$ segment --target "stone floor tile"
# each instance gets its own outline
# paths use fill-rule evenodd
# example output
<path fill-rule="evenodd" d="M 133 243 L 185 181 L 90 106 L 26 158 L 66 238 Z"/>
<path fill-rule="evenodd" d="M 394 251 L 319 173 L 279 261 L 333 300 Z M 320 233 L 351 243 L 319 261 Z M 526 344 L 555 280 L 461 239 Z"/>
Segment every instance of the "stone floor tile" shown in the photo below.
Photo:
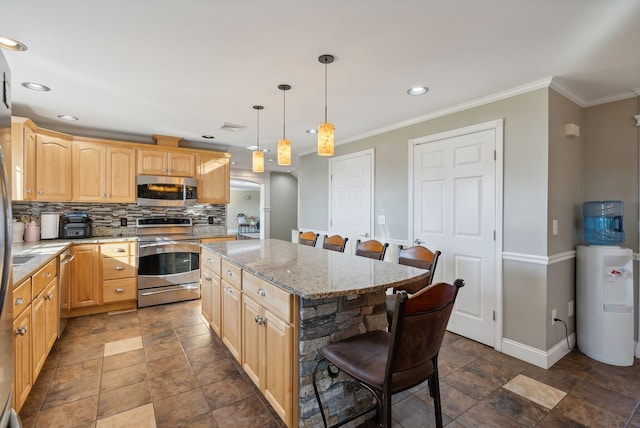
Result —
<path fill-rule="evenodd" d="M 202 387 L 202 390 L 210 408 L 213 410 L 220 408 L 249 397 L 255 397 L 256 393 L 255 389 L 240 375 L 235 375 Z"/>
<path fill-rule="evenodd" d="M 147 381 L 147 370 L 145 362 L 139 364 L 108 372 L 102 374 L 100 388 L 100 393 L 102 393 L 122 388 L 129 385 Z"/>
<path fill-rule="evenodd" d="M 99 389 L 100 375 L 93 376 L 87 377 L 81 379 L 77 379 L 57 384 L 51 386 L 45 398 L 43 405 L 43 409 L 47 409 L 92 396 L 98 395 Z"/>
<path fill-rule="evenodd" d="M 252 397 L 245 399 L 223 407 L 213 410 L 213 415 L 217 424 L 221 428 L 256 427 L 262 427 L 273 422 L 273 417 L 267 408 L 263 405 L 261 401 Z"/>
<path fill-rule="evenodd" d="M 97 412 L 98 399 L 98 395 L 93 396 L 60 405 L 43 410 L 39 415 L 35 425 L 37 428 L 44 427 L 58 428 L 67 427 L 77 427 L 94 426 Z"/>
<path fill-rule="evenodd" d="M 156 423 L 159 428 L 166 427 L 172 428 L 180 425 L 185 421 L 193 419 L 199 416 L 210 412 L 207 402 L 200 388 L 197 388 L 154 402 L 156 418 Z M 236 425 L 235 428 L 243 426 L 249 427 L 253 425 Z"/>
<path fill-rule="evenodd" d="M 180 393 L 195 389 L 199 387 L 196 377 L 191 368 L 187 367 L 179 370 L 175 370 L 161 376 L 149 379 L 152 397 L 154 402 Z"/>
<path fill-rule="evenodd" d="M 140 336 L 133 337 L 115 341 L 113 342 L 105 343 L 104 348 L 104 357 L 143 348 L 142 337 Z"/>
<path fill-rule="evenodd" d="M 156 428 L 155 415 L 153 405 L 151 403 L 111 416 L 97 420 L 96 428 L 129 428 L 133 427 L 140 428 Z"/>
<path fill-rule="evenodd" d="M 120 413 L 146 404 L 151 403 L 151 396 L 148 382 L 144 381 L 139 383 L 129 385 L 122 388 L 105 392 L 100 394 L 99 399 L 98 413 L 97 417 L 100 419 Z"/>
<path fill-rule="evenodd" d="M 136 350 L 130 351 L 109 356 L 103 358 L 103 373 L 105 373 L 145 362 L 145 349 L 138 349 Z"/>

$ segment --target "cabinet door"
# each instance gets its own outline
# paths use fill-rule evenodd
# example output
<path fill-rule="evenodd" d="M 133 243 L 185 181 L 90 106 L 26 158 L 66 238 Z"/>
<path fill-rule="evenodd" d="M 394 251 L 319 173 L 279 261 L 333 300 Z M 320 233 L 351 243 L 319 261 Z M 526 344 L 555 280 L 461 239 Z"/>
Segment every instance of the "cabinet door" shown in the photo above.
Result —
<path fill-rule="evenodd" d="M 211 324 L 212 302 L 212 292 L 213 274 L 209 271 L 205 269 L 202 269 L 201 280 L 201 308 L 202 314 L 207 321 Z"/>
<path fill-rule="evenodd" d="M 156 175 L 166 175 L 168 167 L 167 164 L 167 155 L 165 151 L 159 150 L 151 150 L 137 149 L 137 174 Z"/>
<path fill-rule="evenodd" d="M 52 348 L 57 338 L 58 332 L 59 318 L 58 314 L 59 306 L 59 299 L 57 281 L 57 276 L 51 282 L 44 291 L 44 296 L 46 312 L 45 339 L 46 337 L 46 351 L 47 355 Z"/>
<path fill-rule="evenodd" d="M 260 389 L 261 385 L 261 380 L 264 374 L 264 369 L 261 367 L 263 358 L 261 357 L 264 347 L 264 319 L 261 306 L 250 298 L 244 294 L 242 301 L 242 366 L 249 377 Z"/>
<path fill-rule="evenodd" d="M 292 359 L 293 353 L 292 328 L 290 324 L 282 320 L 267 310 L 264 310 L 265 327 L 264 332 L 264 364 L 265 372 L 261 380 L 261 390 L 278 415 L 290 426 L 292 411 Z"/>
<path fill-rule="evenodd" d="M 93 244 L 73 245 L 70 252 L 76 257 L 70 263 L 70 308 L 73 309 L 83 307 L 98 305 L 101 303 L 101 296 L 102 294 L 100 284 L 101 277 L 99 268 L 98 245 Z"/>
<path fill-rule="evenodd" d="M 217 275 L 213 274 L 212 288 L 211 295 L 211 316 L 210 325 L 213 331 L 219 336 L 221 335 L 222 315 L 222 295 L 221 278 Z"/>
<path fill-rule="evenodd" d="M 198 202 L 205 203 L 215 203 L 228 204 L 230 200 L 230 171 L 229 158 L 206 155 L 197 155 L 198 173 L 198 181 L 197 192 Z"/>
<path fill-rule="evenodd" d="M 73 157 L 72 155 L 73 173 L 73 200 L 80 202 L 104 202 L 106 198 L 106 159 L 107 151 L 106 146 L 99 144 L 79 142 L 73 142 Z"/>
<path fill-rule="evenodd" d="M 180 153 L 170 152 L 167 154 L 168 158 L 168 175 L 173 176 L 196 177 L 195 168 L 195 155 L 188 153 Z"/>
<path fill-rule="evenodd" d="M 14 340 L 14 407 L 16 411 L 20 410 L 32 388 L 32 325 L 31 321 L 32 317 L 31 307 L 28 307 L 13 322 Z"/>
<path fill-rule="evenodd" d="M 62 138 L 49 136 L 42 134 L 37 134 L 36 139 L 36 178 L 37 200 L 52 201 L 70 201 L 72 197 L 72 182 L 71 178 L 72 152 L 72 146 L 71 142 Z"/>
<path fill-rule="evenodd" d="M 23 169 L 24 183 L 23 187 L 24 191 L 24 200 L 35 200 L 36 196 L 36 133 L 29 128 L 25 127 L 24 130 L 24 162 Z"/>
<path fill-rule="evenodd" d="M 47 345 L 48 339 L 46 335 L 47 311 L 45 296 L 45 290 L 35 297 L 32 303 L 32 332 L 33 336 L 32 341 L 32 369 L 33 379 L 36 379 L 40 372 L 43 366 L 47 356 Z"/>
<path fill-rule="evenodd" d="M 135 202 L 136 198 L 135 175 L 136 175 L 135 156 L 135 151 L 133 148 L 121 147 L 109 147 L 107 150 L 107 161 L 106 166 L 107 182 L 107 201 L 111 203 L 118 203 Z"/>
<path fill-rule="evenodd" d="M 222 331 L 221 338 L 225 344 L 237 361 L 241 362 L 241 302 L 240 298 L 241 292 L 232 286 L 228 284 L 224 280 L 221 282 L 223 287 L 222 294 Z"/>

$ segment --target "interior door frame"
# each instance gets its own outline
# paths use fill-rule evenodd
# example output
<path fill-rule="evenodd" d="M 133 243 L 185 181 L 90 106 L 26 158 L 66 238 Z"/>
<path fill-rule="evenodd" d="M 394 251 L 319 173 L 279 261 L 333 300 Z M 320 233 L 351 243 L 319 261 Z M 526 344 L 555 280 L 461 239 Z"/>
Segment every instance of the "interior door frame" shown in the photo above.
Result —
<path fill-rule="evenodd" d="M 374 169 L 375 163 L 375 149 L 371 148 L 371 149 L 364 150 L 344 155 L 332 157 L 329 161 L 328 187 L 329 191 L 328 198 L 328 231 L 329 235 L 333 235 L 333 217 L 332 219 L 333 209 L 332 203 L 333 197 L 332 177 L 333 169 L 333 163 L 337 161 L 347 160 L 347 159 L 364 156 L 369 156 L 369 165 L 370 169 L 369 173 L 370 187 L 370 208 L 369 212 L 370 222 L 369 230 L 370 238 L 368 239 L 373 239 L 374 231 L 374 210 L 375 202 L 374 198 L 375 192 L 375 173 Z"/>
<path fill-rule="evenodd" d="M 502 350 L 503 326 L 503 289 L 502 272 L 503 232 L 503 205 L 504 143 L 504 118 L 495 120 L 412 139 L 408 141 L 409 148 L 408 177 L 408 242 L 413 243 L 414 231 L 414 152 L 417 145 L 465 135 L 488 130 L 495 130 L 495 205 L 494 209 L 495 217 L 495 242 L 494 267 L 495 271 L 494 298 L 495 315 L 494 332 L 494 349 L 498 351 Z"/>

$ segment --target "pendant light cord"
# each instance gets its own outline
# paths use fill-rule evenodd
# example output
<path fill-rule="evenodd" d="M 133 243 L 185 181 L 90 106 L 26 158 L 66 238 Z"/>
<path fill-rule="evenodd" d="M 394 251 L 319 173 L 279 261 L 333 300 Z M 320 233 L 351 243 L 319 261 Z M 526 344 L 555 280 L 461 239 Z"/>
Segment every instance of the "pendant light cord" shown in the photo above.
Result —
<path fill-rule="evenodd" d="M 327 118 L 327 64 L 325 61 L 325 123 L 328 123 Z"/>
<path fill-rule="evenodd" d="M 283 139 L 286 139 L 286 90 L 283 89 Z"/>
<path fill-rule="evenodd" d="M 260 109 L 257 109 L 257 150 L 259 151 L 260 149 L 259 144 L 260 126 L 259 115 Z"/>

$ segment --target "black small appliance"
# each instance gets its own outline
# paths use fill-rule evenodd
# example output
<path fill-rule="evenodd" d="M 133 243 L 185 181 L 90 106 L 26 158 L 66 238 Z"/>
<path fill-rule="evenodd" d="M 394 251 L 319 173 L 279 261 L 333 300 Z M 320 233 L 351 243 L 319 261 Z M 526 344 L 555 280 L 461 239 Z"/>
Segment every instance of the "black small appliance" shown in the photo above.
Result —
<path fill-rule="evenodd" d="M 71 212 L 65 214 L 60 225 L 60 237 L 64 239 L 77 238 L 90 238 L 92 228 L 91 219 L 88 213 L 84 212 Z"/>

